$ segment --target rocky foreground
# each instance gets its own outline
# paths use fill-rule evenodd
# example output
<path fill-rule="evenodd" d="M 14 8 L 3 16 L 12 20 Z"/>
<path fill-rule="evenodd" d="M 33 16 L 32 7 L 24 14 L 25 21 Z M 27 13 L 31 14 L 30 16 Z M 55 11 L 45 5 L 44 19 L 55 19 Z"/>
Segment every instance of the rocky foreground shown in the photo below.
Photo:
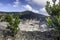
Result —
<path fill-rule="evenodd" d="M 54 31 L 46 32 L 34 31 L 28 31 L 30 32 L 23 31 L 19 32 L 16 36 L 17 37 L 13 37 L 9 36 L 5 37 L 2 35 L 4 34 L 1 30 L 0 33 L 0 40 L 58 40 L 57 32 Z"/>
<path fill-rule="evenodd" d="M 5 36 L 3 35 L 7 35 L 6 32 L 7 31 L 9 31 L 5 29 L 7 25 L 7 23 L 5 22 L 1 22 L 0 25 L 0 40 L 58 40 L 58 32 L 54 30 L 46 31 L 43 32 L 39 31 L 24 31 L 26 30 L 22 31 L 22 30 L 15 36 L 17 37 Z M 29 25 L 29 24 L 28 23 L 28 25 Z M 33 26 L 33 25 L 32 24 L 32 26 Z M 26 29 L 27 29 L 27 28 L 26 27 Z M 8 34 L 9 34 L 9 33 L 8 32 Z"/>

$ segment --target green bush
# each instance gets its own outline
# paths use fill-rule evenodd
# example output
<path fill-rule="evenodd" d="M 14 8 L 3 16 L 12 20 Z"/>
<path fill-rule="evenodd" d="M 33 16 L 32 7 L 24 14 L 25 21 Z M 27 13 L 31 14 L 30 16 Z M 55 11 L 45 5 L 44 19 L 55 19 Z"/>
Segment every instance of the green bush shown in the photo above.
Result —
<path fill-rule="evenodd" d="M 17 15 L 14 19 L 13 15 L 9 14 L 8 14 L 6 15 L 5 16 L 5 21 L 9 23 L 9 25 L 7 25 L 7 29 L 9 29 L 12 33 L 14 37 L 16 34 L 17 34 L 19 30 L 19 26 L 18 26 L 20 23 L 20 19 Z"/>
<path fill-rule="evenodd" d="M 53 6 L 50 5 L 50 2 L 47 1 L 46 10 L 50 16 L 52 17 L 52 19 L 50 19 L 49 18 L 47 20 L 49 20 L 49 21 L 47 21 L 49 25 L 50 25 L 58 30 L 58 33 L 60 34 L 60 3 L 56 4 L 56 0 L 52 0 L 53 3 Z M 51 20 L 51 21 L 50 20 Z M 59 36 L 60 36 L 60 35 Z"/>

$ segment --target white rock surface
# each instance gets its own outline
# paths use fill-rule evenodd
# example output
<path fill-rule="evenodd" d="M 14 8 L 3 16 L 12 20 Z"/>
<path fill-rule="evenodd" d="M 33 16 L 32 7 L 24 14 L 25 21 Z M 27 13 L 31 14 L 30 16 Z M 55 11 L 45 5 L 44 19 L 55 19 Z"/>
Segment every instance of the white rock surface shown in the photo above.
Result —
<path fill-rule="evenodd" d="M 20 30 L 23 31 L 39 31 L 44 32 L 42 31 L 47 31 L 48 29 L 46 25 L 47 24 L 43 24 L 41 25 L 40 26 L 39 21 L 33 20 L 28 20 L 24 21 L 22 19 L 19 25 Z M 0 29 L 5 29 L 6 28 L 8 23 L 6 22 L 0 22 Z"/>

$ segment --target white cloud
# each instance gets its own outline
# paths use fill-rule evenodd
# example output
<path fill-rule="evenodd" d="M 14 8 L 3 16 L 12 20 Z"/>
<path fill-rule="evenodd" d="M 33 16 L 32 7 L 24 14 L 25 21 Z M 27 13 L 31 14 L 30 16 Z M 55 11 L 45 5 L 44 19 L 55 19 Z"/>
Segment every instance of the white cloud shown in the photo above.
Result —
<path fill-rule="evenodd" d="M 17 7 L 19 4 L 20 3 L 19 0 L 16 0 L 14 3 L 13 7 Z"/>
<path fill-rule="evenodd" d="M 13 5 L 13 7 L 17 7 L 17 5 Z"/>
<path fill-rule="evenodd" d="M 17 1 L 13 3 L 15 3 L 17 6 L 19 4 L 19 0 L 15 0 Z"/>
<path fill-rule="evenodd" d="M 40 11 L 46 12 L 45 8 L 41 8 Z"/>
<path fill-rule="evenodd" d="M 42 8 L 38 11 L 40 11 L 40 15 L 41 14 L 48 16 L 50 15 L 46 12 L 45 8 L 46 7 Z"/>
<path fill-rule="evenodd" d="M 29 3 L 33 3 L 41 6 L 45 6 L 47 1 L 48 1 L 52 2 L 50 3 L 53 4 L 52 1 L 53 0 L 25 0 Z M 60 1 L 58 0 L 57 0 L 56 4 Z"/>
<path fill-rule="evenodd" d="M 49 0 L 24 0 L 27 1 L 29 3 L 33 4 L 33 3 L 41 6 L 42 4 L 43 6 L 47 3 L 45 2 Z"/>
<path fill-rule="evenodd" d="M 30 5 L 26 5 L 25 4 L 24 9 L 30 11 L 41 14 L 48 16 L 49 16 L 49 13 L 48 15 L 45 9 L 45 7 L 38 10 L 33 9 Z"/>
<path fill-rule="evenodd" d="M 48 0 L 33 0 L 31 1 L 39 5 L 45 5 L 47 3 L 44 3 Z"/>
<path fill-rule="evenodd" d="M 34 13 L 39 13 L 39 11 L 34 9 L 29 5 L 25 5 L 24 8 L 29 11 L 36 12 Z"/>
<path fill-rule="evenodd" d="M 29 2 L 34 3 L 43 7 L 38 10 L 40 14 L 42 14 L 48 16 L 49 16 L 46 11 L 45 8 L 46 2 L 49 1 L 51 6 L 53 4 L 52 0 L 33 0 Z M 56 5 L 59 1 L 60 0 L 57 0 L 56 3 Z"/>
<path fill-rule="evenodd" d="M 30 5 L 25 5 L 24 7 L 26 10 L 30 10 L 31 12 L 32 8 Z"/>
<path fill-rule="evenodd" d="M 39 11 L 34 9 L 32 11 L 36 13 L 39 13 Z"/>

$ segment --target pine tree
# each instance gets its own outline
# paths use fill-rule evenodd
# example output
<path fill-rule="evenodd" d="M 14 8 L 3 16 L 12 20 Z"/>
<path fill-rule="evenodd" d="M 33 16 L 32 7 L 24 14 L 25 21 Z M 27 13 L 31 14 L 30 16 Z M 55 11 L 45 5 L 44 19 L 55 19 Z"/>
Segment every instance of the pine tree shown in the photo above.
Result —
<path fill-rule="evenodd" d="M 47 4 L 46 4 L 46 10 L 48 14 L 53 18 L 51 19 L 50 23 L 47 23 L 52 25 L 52 27 L 56 28 L 58 30 L 58 33 L 60 34 L 60 2 L 58 4 L 56 4 L 56 0 L 52 0 L 53 3 L 53 6 L 50 5 L 50 2 L 47 1 Z M 47 20 L 50 20 L 50 19 L 47 19 Z M 49 21 L 46 21 L 49 22 Z M 59 36 L 60 36 L 60 35 Z"/>

